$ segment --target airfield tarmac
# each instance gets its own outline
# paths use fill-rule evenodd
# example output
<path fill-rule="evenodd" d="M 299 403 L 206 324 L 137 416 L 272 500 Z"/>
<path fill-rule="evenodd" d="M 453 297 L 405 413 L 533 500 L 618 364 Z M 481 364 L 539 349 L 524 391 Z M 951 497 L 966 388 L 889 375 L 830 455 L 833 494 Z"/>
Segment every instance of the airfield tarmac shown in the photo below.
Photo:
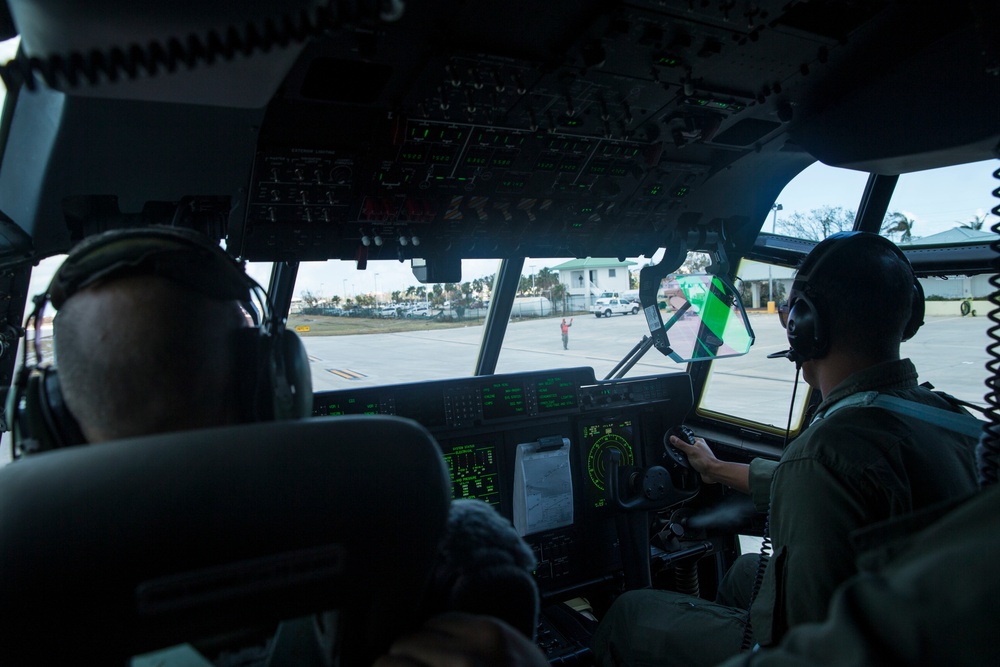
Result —
<path fill-rule="evenodd" d="M 341 336 L 302 336 L 310 361 L 315 392 L 471 376 L 483 333 L 482 323 L 449 329 Z M 590 365 L 599 379 L 605 376 L 648 331 L 641 315 L 598 318 L 585 314 L 574 317 L 567 350 L 562 349 L 558 318 L 518 320 L 510 323 L 496 372 L 503 373 Z M 709 407 L 726 413 L 749 415 L 783 426 L 795 367 L 784 359 L 766 360 L 766 355 L 788 347 L 776 315 L 751 311 L 749 318 L 757 340 L 747 355 L 717 361 L 713 370 Z M 922 381 L 930 381 L 936 388 L 984 407 L 989 318 L 981 317 L 929 317 L 912 341 L 904 343 L 902 353 L 915 362 Z M 629 377 L 685 371 L 685 365 L 675 363 L 652 349 L 629 373 Z M 10 460 L 9 434 L 4 434 L 0 449 L 0 465 Z"/>

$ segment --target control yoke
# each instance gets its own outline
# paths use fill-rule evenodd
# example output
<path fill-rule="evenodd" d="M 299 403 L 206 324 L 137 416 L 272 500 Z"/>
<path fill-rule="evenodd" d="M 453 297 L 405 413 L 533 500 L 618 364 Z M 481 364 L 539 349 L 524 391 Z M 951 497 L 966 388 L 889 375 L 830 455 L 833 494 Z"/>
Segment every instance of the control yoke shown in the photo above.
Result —
<path fill-rule="evenodd" d="M 689 499 L 698 492 L 700 484 L 695 484 L 693 489 L 677 488 L 674 484 L 670 472 L 662 466 L 653 466 L 635 471 L 630 474 L 627 485 L 622 484 L 620 470 L 621 452 L 611 447 L 604 455 L 605 459 L 607 492 L 610 501 L 615 508 L 626 511 L 653 511 L 663 509 Z"/>

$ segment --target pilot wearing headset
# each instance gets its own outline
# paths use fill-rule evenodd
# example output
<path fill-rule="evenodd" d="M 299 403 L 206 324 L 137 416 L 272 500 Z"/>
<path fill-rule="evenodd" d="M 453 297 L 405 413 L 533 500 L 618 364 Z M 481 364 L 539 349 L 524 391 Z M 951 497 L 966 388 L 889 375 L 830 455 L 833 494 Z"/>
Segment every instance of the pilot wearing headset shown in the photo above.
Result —
<path fill-rule="evenodd" d="M 110 231 L 78 243 L 57 271 L 45 294 L 38 296 L 30 320 L 37 326 L 47 303 L 57 308 L 53 337 L 59 372 L 39 357 L 29 364 L 27 348 L 8 408 L 16 456 L 73 446 L 154 434 L 265 420 L 309 417 L 313 405 L 307 356 L 299 338 L 270 316 L 262 289 L 212 240 L 182 229 L 157 227 Z M 482 501 L 453 502 L 449 513 L 447 534 L 429 580 L 421 612 L 432 619 L 429 624 L 447 627 L 457 618 L 474 618 L 473 628 L 481 627 L 480 616 L 445 611 L 459 609 L 489 612 L 513 644 L 537 651 L 530 639 L 537 623 L 539 593 L 531 576 L 535 555 L 508 523 Z M 249 313 L 256 313 L 260 326 L 248 326 Z M 257 291 L 258 307 L 250 301 Z M 485 646 L 477 635 L 474 645 Z"/>
<path fill-rule="evenodd" d="M 297 336 L 269 317 L 264 291 L 215 242 L 188 230 L 158 227 L 112 231 L 90 237 L 77 245 L 57 271 L 46 293 L 35 298 L 35 312 L 28 318 L 38 323 L 47 302 L 58 310 L 53 323 L 53 340 L 59 371 L 38 356 L 29 364 L 27 350 L 8 407 L 16 455 L 78 444 L 235 423 L 310 416 L 312 405 L 311 380 L 304 348 Z M 247 326 L 250 312 L 262 320 L 259 327 Z M 252 294 L 257 293 L 258 306 L 253 305 Z"/>
<path fill-rule="evenodd" d="M 791 350 L 781 354 L 797 364 L 807 382 L 824 397 L 810 426 L 785 449 L 779 462 L 756 459 L 748 465 L 718 460 L 701 437 L 692 445 L 672 439 L 707 483 L 723 483 L 751 495 L 760 511 L 768 511 L 773 553 L 768 561 L 752 555 L 741 557 L 722 583 L 716 603 L 671 592 L 651 590 L 627 592 L 614 603 L 600 624 L 593 646 L 600 665 L 711 665 L 754 645 L 775 644 L 789 627 L 823 619 L 835 588 L 856 572 L 850 536 L 855 530 L 972 492 L 976 487 L 974 450 L 982 424 L 935 392 L 917 385 L 917 373 L 911 361 L 900 358 L 900 342 L 912 336 L 923 322 L 923 293 L 907 259 L 893 243 L 872 233 L 849 232 L 835 235 L 818 244 L 799 268 L 783 317 Z"/>

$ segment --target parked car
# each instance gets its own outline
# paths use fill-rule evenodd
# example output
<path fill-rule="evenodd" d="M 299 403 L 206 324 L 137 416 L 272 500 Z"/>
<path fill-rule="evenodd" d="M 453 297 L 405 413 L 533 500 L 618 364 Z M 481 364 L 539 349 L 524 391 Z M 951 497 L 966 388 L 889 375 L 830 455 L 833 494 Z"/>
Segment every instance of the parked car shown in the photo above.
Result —
<path fill-rule="evenodd" d="M 615 314 L 630 314 L 634 315 L 638 314 L 640 308 L 639 304 L 633 303 L 625 299 L 615 298 L 598 298 L 590 310 L 598 318 Z"/>

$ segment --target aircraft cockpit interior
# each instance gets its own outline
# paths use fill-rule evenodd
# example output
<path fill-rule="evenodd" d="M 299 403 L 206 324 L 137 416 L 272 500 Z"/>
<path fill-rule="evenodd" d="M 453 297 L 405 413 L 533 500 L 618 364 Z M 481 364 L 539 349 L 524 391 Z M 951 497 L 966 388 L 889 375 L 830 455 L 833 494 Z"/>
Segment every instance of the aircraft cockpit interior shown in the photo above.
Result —
<path fill-rule="evenodd" d="M 405 525 L 440 539 L 448 502 L 471 498 L 487 503 L 531 550 L 540 611 L 533 638 L 550 664 L 594 665 L 591 640 L 604 612 L 626 590 L 660 588 L 712 599 L 728 566 L 767 539 L 767 520 L 744 493 L 705 482 L 669 437 L 703 437 L 719 459 L 775 461 L 808 424 L 822 398 L 800 378 L 779 319 L 803 257 L 834 232 L 869 231 L 892 241 L 927 293 L 925 325 L 907 350 L 930 380 L 996 427 L 996 340 L 995 279 L 1000 238 L 1000 9 L 990 0 L 933 6 L 887 0 L 585 0 L 550 2 L 475 0 L 285 0 L 271 3 L 6 0 L 0 6 L 0 69 L 0 381 L 6 409 L 0 491 L 0 571 L 31 567 L 30 580 L 57 606 L 62 586 L 73 602 L 55 616 L 66 628 L 106 586 L 134 596 L 137 610 L 95 605 L 126 624 L 99 641 L 100 622 L 71 632 L 83 652 L 45 646 L 42 620 L 49 611 L 7 575 L 0 582 L 0 618 L 32 641 L 0 642 L 0 664 L 25 664 L 99 656 L 143 667 L 175 643 L 197 645 L 199 665 L 347 664 L 371 660 L 414 623 L 403 617 L 420 596 L 409 590 L 391 611 L 389 585 L 418 587 L 437 549 Z M 254 440 L 254 427 L 244 423 L 220 440 L 233 464 L 205 455 L 203 472 L 186 480 L 184 458 L 213 440 L 203 432 L 154 437 L 149 461 L 178 478 L 168 485 L 138 457 L 88 453 L 93 444 L 31 454 L 22 433 L 49 428 L 53 358 L 51 297 L 36 299 L 68 252 L 110 230 L 176 228 L 214 245 L 259 282 L 267 308 L 246 307 L 248 325 L 286 330 L 303 348 L 274 358 L 306 409 L 287 423 L 317 466 L 348 467 L 331 476 L 349 492 L 294 496 L 295 481 L 321 478 L 300 455 L 283 468 L 281 422 L 256 425 L 267 438 L 242 459 L 240 442 Z M 66 509 L 94 492 L 102 508 L 127 515 L 112 493 L 136 493 L 115 471 L 163 494 L 168 504 L 136 503 L 159 524 L 129 523 L 118 537 L 95 515 Z M 170 549 L 169 531 L 202 556 L 173 559 L 127 550 L 146 570 L 112 558 L 120 581 L 88 563 L 127 538 Z M 288 619 L 319 612 L 347 643 L 296 661 L 297 636 L 316 630 Z M 353 519 L 335 524 L 344 549 L 328 549 L 314 507 L 350 507 Z M 212 531 L 253 532 L 256 518 L 239 516 L 237 497 L 252 505 L 269 537 L 229 546 Z M 49 587 L 44 568 L 65 568 L 89 533 L 96 541 Z M 372 600 L 341 616 L 321 606 L 365 594 Z M 40 504 L 47 525 L 34 525 L 26 508 L 7 514 L 24 497 Z M 792 185 L 811 177 L 811 204 L 797 204 Z M 323 449 L 341 422 L 356 441 Z M 229 498 L 195 484 L 228 488 L 227 475 L 243 475 Z M 52 540 L 73 518 L 95 528 Z M 190 336 L 187 313 L 178 308 L 174 337 Z M 384 435 L 397 432 L 418 443 L 409 453 Z M 39 391 L 47 411 L 21 417 Z M 12 539 L 57 546 L 20 551 Z M 94 476 L 89 485 L 73 480 L 74 469 Z M 330 598 L 312 586 L 346 587 Z M 908 203 L 933 193 L 938 205 Z M 963 168 L 955 182 L 937 175 Z"/>

